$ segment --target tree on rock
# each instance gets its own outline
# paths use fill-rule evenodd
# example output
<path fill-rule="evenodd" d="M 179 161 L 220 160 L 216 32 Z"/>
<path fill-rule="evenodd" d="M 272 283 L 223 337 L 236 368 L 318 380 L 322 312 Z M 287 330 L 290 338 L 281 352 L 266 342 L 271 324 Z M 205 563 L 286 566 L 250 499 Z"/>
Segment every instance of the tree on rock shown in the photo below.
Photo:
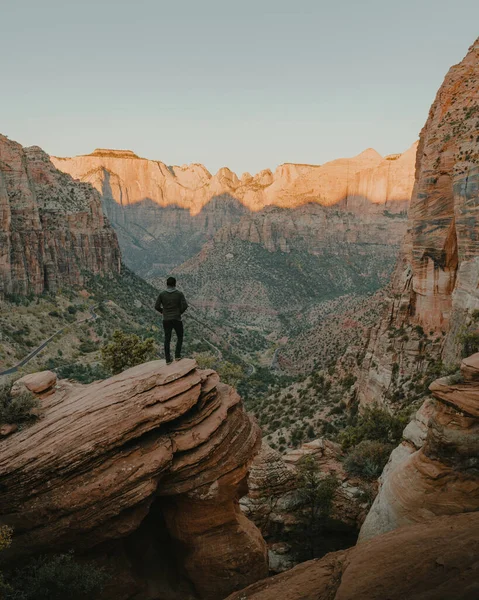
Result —
<path fill-rule="evenodd" d="M 120 330 L 115 330 L 109 343 L 102 346 L 101 353 L 103 365 L 115 375 L 126 369 L 155 358 L 156 352 L 155 342 L 151 337 L 143 340 L 135 334 L 127 334 Z"/>

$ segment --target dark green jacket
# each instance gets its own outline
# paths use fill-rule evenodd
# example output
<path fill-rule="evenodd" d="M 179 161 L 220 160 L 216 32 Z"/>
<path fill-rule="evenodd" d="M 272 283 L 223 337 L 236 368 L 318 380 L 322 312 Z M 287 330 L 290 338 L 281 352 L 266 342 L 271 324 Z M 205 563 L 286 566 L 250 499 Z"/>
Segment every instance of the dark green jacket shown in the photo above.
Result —
<path fill-rule="evenodd" d="M 181 320 L 181 315 L 187 310 L 188 306 L 184 294 L 175 288 L 167 288 L 167 290 L 161 292 L 159 295 L 154 308 L 159 312 L 162 313 L 164 321 Z"/>

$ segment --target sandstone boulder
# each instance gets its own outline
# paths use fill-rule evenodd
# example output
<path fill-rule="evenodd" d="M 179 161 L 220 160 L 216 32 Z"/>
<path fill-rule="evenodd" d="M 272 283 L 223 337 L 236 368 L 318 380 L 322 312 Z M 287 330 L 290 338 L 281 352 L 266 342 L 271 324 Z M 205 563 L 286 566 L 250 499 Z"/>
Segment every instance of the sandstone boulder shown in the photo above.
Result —
<path fill-rule="evenodd" d="M 57 377 L 55 373 L 51 371 L 41 371 L 43 372 L 34 373 L 24 376 L 16 381 L 12 389 L 13 395 L 18 390 L 25 388 L 31 392 L 36 394 L 40 394 L 51 389 L 56 385 Z"/>

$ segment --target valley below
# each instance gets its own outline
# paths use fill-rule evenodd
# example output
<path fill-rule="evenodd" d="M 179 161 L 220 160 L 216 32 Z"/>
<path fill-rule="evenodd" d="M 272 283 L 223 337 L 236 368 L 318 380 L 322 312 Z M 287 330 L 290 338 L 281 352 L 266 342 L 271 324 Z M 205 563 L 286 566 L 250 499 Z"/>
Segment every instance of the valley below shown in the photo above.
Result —
<path fill-rule="evenodd" d="M 450 68 L 433 104 L 418 143 L 402 154 L 382 156 L 372 149 L 322 165 L 290 164 L 239 176 L 225 166 L 213 175 L 201 164 L 177 166 L 143 158 L 130 150 L 101 149 L 75 157 L 50 157 L 38 147 L 26 148 L 0 135 L 0 597 L 10 600 L 45 600 L 52 588 L 75 600 L 312 600 L 470 600 L 479 594 L 477 570 L 479 485 L 479 38 L 461 63 Z M 164 362 L 164 330 L 154 302 L 172 275 L 190 305 L 182 318 L 186 334 L 183 358 Z"/>

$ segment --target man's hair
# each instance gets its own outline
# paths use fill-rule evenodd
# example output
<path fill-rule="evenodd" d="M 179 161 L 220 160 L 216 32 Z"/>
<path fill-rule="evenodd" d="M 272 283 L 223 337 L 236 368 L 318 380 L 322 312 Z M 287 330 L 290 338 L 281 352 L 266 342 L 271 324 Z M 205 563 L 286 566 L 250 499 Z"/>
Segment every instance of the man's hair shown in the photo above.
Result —
<path fill-rule="evenodd" d="M 176 285 L 176 279 L 173 277 L 168 277 L 166 282 L 168 287 L 175 287 Z"/>

